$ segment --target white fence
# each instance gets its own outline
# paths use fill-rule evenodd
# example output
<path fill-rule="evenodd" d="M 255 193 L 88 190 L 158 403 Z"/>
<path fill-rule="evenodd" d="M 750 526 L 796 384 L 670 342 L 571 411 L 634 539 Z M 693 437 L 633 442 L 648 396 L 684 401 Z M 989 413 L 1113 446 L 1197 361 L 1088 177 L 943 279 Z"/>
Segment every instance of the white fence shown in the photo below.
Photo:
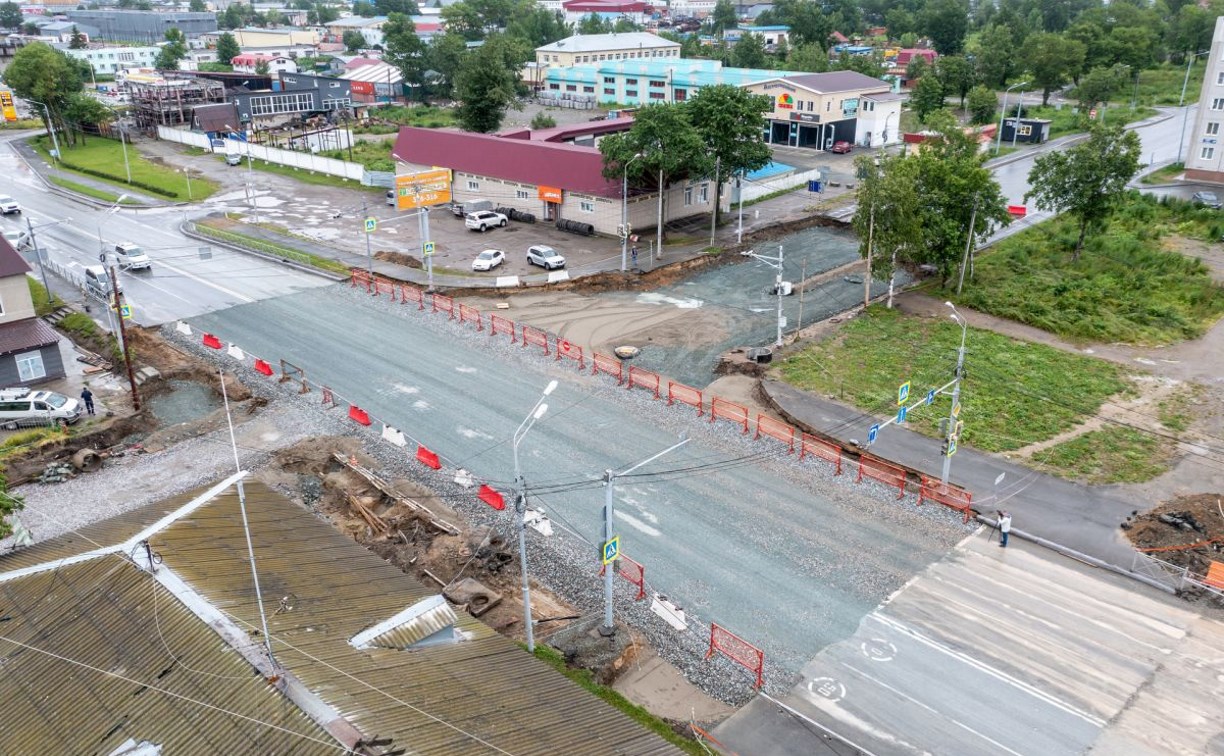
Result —
<path fill-rule="evenodd" d="M 225 140 L 225 147 L 214 148 L 206 135 L 159 125 L 158 130 L 158 139 L 191 145 L 211 151 L 245 155 L 249 153 L 252 158 L 315 172 L 333 175 L 352 180 L 361 181 L 365 169 L 362 165 L 341 160 L 316 156 L 311 153 L 290 151 L 231 139 Z"/>
<path fill-rule="evenodd" d="M 747 180 L 742 187 L 743 200 L 748 202 L 779 191 L 790 190 L 802 186 L 806 186 L 809 180 L 822 180 L 821 172 L 818 168 L 805 171 L 757 181 Z M 723 210 L 730 210 L 732 205 L 739 203 L 739 198 L 736 193 L 734 179 L 732 179 L 729 191 L 724 192 L 725 200 Z"/>

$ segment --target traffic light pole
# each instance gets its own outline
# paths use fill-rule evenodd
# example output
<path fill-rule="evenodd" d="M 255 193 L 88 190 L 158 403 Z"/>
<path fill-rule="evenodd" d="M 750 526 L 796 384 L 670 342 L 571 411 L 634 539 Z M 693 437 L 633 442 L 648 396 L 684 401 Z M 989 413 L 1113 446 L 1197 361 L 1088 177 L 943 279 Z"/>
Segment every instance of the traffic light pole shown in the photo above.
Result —
<path fill-rule="evenodd" d="M 953 388 L 951 407 L 949 413 L 947 433 L 945 439 L 943 453 L 944 457 L 941 476 L 941 485 L 946 484 L 950 475 L 951 455 L 951 440 L 957 437 L 956 426 L 959 407 L 959 398 L 965 355 L 965 343 L 967 332 L 967 324 L 955 309 L 951 302 L 946 302 L 947 306 L 953 310 L 951 317 L 962 326 L 962 337 L 958 351 L 958 356 Z"/>

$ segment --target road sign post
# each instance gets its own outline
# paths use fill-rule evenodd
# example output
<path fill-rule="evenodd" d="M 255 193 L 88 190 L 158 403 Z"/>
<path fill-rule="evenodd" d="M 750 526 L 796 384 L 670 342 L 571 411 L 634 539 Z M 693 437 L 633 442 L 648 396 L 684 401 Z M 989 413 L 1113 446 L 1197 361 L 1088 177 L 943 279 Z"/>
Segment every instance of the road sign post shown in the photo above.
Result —
<path fill-rule="evenodd" d="M 877 423 L 871 426 L 868 432 L 868 443 L 872 444 L 876 441 L 881 426 Z"/>

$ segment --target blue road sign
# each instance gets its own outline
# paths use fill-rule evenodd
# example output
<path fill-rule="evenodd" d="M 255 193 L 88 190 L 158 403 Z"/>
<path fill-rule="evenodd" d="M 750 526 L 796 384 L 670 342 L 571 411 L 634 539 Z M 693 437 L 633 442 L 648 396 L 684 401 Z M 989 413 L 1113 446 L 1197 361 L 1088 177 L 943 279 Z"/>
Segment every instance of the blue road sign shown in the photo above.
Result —
<path fill-rule="evenodd" d="M 377 219 L 370 217 L 372 218 L 366 218 L 364 222 L 364 228 L 366 233 L 372 233 L 376 230 L 377 226 Z"/>
<path fill-rule="evenodd" d="M 435 243 L 431 241 L 427 241 L 422 244 L 423 250 L 423 256 L 428 257 L 434 255 L 435 249 Z"/>
<path fill-rule="evenodd" d="M 868 443 L 874 443 L 877 439 L 880 428 L 879 423 L 872 425 L 869 430 L 868 435 Z"/>
<path fill-rule="evenodd" d="M 925 400 L 925 405 L 931 405 L 936 397 L 936 390 L 932 389 L 927 392 Z"/>
<path fill-rule="evenodd" d="M 605 566 L 615 561 L 619 556 L 619 536 L 614 536 L 612 539 L 604 543 L 602 547 L 602 561 Z"/>
<path fill-rule="evenodd" d="M 898 406 L 904 405 L 910 393 L 911 383 L 908 381 L 899 386 L 897 394 L 898 399 L 897 402 Z"/>
<path fill-rule="evenodd" d="M 957 449 L 957 440 L 956 436 L 952 436 L 949 440 L 948 447 L 947 456 L 951 457 L 956 453 Z"/>
<path fill-rule="evenodd" d="M 908 408 L 904 406 L 901 406 L 898 411 L 896 420 L 897 424 L 901 424 L 905 423 L 907 414 Z"/>

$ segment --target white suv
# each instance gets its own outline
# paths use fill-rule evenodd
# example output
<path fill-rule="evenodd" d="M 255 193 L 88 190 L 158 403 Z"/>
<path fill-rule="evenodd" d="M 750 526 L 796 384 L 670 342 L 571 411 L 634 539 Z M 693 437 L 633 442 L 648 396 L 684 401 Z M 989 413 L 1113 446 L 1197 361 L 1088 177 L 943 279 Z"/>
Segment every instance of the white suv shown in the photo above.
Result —
<path fill-rule="evenodd" d="M 466 228 L 483 232 L 492 227 L 505 227 L 507 224 L 507 219 L 505 215 L 490 211 L 481 211 L 466 215 L 465 220 L 465 224 Z"/>
<path fill-rule="evenodd" d="M 141 247 L 127 242 L 115 244 L 114 251 L 119 268 L 125 270 L 133 270 L 150 269 L 151 260 Z"/>
<path fill-rule="evenodd" d="M 529 265 L 537 265 L 549 270 L 564 268 L 566 262 L 564 257 L 559 254 L 552 247 L 545 245 L 532 245 L 527 252 L 527 261 Z"/>
<path fill-rule="evenodd" d="M 20 214 L 22 212 L 20 206 L 15 199 L 7 195 L 0 195 L 0 212 L 6 215 L 14 213 Z"/>

